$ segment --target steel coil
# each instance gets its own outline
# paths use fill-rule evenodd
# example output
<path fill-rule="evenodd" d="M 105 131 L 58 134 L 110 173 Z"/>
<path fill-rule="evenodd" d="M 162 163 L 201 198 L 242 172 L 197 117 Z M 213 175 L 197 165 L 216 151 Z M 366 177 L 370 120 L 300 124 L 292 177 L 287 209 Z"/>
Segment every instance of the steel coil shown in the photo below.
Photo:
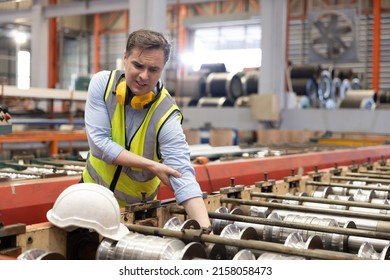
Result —
<path fill-rule="evenodd" d="M 291 67 L 290 74 L 291 79 L 298 79 L 302 78 L 311 79 L 316 79 L 319 75 L 321 71 L 321 67 L 316 65 L 294 65 Z"/>
<path fill-rule="evenodd" d="M 212 97 L 225 97 L 230 100 L 234 102 L 237 98 L 243 95 L 243 89 L 241 80 L 238 74 L 234 73 L 211 73 L 207 76 L 206 83 L 206 90 L 207 96 Z"/>
<path fill-rule="evenodd" d="M 339 107 L 340 108 L 354 108 L 367 109 L 371 109 L 375 106 L 373 97 L 374 99 L 375 92 L 372 90 L 348 90 L 346 93 L 346 97 L 340 102 Z"/>
<path fill-rule="evenodd" d="M 245 71 L 241 73 L 241 80 L 243 87 L 243 94 L 244 96 L 249 95 L 254 93 L 258 93 L 259 80 L 260 72 L 259 70 L 251 70 L 249 71 Z"/>
<path fill-rule="evenodd" d="M 296 95 L 300 96 L 307 95 L 307 85 L 308 79 L 306 78 L 295 78 L 297 79 L 292 79 L 292 86 L 293 90 L 296 94 Z"/>
<path fill-rule="evenodd" d="M 202 97 L 206 96 L 206 80 L 207 74 L 200 72 L 198 72 L 193 74 L 187 75 L 181 78 L 180 83 L 180 92 L 179 90 L 178 96 L 183 97 L 189 97 L 192 99 L 198 99 Z"/>
<path fill-rule="evenodd" d="M 390 103 L 390 92 L 380 92 L 379 95 L 379 103 L 381 104 L 385 104 Z"/>

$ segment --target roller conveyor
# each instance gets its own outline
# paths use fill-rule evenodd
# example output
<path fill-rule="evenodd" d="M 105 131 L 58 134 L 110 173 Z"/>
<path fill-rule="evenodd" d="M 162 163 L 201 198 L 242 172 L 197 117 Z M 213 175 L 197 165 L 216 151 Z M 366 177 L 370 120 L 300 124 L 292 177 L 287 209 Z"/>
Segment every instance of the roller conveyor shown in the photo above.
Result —
<path fill-rule="evenodd" d="M 131 233 L 122 240 L 114 241 L 99 237 L 95 232 L 79 228 L 72 232 L 67 232 L 49 223 L 35 224 L 23 227 L 19 224 L 0 226 L 0 237 L 1 241 L 0 254 L 8 257 L 21 258 L 30 252 L 38 260 L 46 253 L 45 257 L 62 257 L 66 259 L 78 259 L 81 255 L 85 259 L 172 259 L 176 260 L 215 259 L 237 260 L 242 259 L 292 259 L 313 260 L 320 259 L 347 260 L 370 259 L 387 260 L 389 256 L 390 236 L 390 219 L 387 213 L 390 207 L 386 201 L 388 194 L 388 186 L 364 181 L 364 172 L 359 176 L 346 176 L 351 167 L 338 165 L 333 169 L 323 169 L 313 168 L 313 172 L 297 175 L 292 171 L 290 175 L 277 180 L 264 176 L 263 181 L 258 181 L 248 185 L 236 185 L 237 178 L 230 177 L 230 185 L 223 187 L 217 192 L 205 193 L 204 197 L 213 226 L 211 232 L 201 228 L 196 222 L 188 218 L 183 208 L 177 205 L 172 199 L 162 200 L 155 203 L 146 202 L 142 205 L 128 205 L 121 211 L 122 223 L 128 227 Z M 56 244 L 50 244 L 38 236 L 48 234 L 55 236 Z M 367 165 L 363 164 L 357 167 L 356 172 L 366 170 Z M 337 193 L 337 188 L 342 189 L 345 195 Z M 374 161 L 372 172 L 379 166 Z M 4 249 L 4 244 L 14 244 Z M 30 168 L 38 163 L 29 163 Z M 5 238 L 15 240 L 5 242 Z M 351 178 L 360 178 L 352 182 Z"/>

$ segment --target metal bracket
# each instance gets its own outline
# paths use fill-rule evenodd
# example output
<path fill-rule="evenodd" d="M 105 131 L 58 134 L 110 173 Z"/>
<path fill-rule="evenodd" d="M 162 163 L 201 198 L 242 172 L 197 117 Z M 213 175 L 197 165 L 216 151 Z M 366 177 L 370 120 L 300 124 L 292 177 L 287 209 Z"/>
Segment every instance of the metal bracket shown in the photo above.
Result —
<path fill-rule="evenodd" d="M 21 234 L 26 233 L 26 225 L 24 224 L 15 224 L 7 226 L 4 226 L 1 222 L 0 225 L 0 255 L 4 255 L 14 257 L 16 257 L 22 253 L 21 248 L 17 246 L 17 235 Z"/>

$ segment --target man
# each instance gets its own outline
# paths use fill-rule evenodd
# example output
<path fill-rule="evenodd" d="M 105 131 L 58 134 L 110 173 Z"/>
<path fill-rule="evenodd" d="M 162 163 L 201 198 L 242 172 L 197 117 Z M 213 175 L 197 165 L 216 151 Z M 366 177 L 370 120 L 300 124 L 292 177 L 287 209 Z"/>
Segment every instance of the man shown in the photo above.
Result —
<path fill-rule="evenodd" d="M 163 70 L 170 55 L 171 46 L 162 34 L 151 30 L 142 29 L 129 34 L 124 57 L 124 71 L 102 71 L 95 74 L 90 81 L 85 109 L 85 124 L 90 150 L 86 168 L 83 172 L 82 181 L 98 183 L 112 190 L 121 207 L 127 204 L 141 201 L 143 191 L 147 200 L 155 199 L 160 182 L 173 189 L 178 204 L 182 204 L 190 218 L 197 220 L 203 228 L 210 227 L 210 222 L 202 196 L 200 187 L 195 178 L 195 173 L 189 157 L 189 148 L 185 138 L 181 124 L 182 114 L 169 94 L 159 81 Z"/>

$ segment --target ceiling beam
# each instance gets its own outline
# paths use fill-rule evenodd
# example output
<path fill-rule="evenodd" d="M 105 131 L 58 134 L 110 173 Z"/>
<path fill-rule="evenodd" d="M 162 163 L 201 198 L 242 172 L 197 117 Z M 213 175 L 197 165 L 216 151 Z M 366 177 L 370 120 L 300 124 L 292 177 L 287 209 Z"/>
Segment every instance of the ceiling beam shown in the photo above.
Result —
<path fill-rule="evenodd" d="M 98 0 L 93 1 L 75 2 L 53 5 L 45 6 L 43 12 L 43 16 L 48 19 L 48 18 L 68 16 L 78 16 L 117 11 L 121 11 L 125 10 L 129 8 L 129 0 L 118 0 L 114 1 Z M 18 9 L 13 11 L 11 10 L 6 10 L 0 11 L 0 23 L 11 23 L 16 22 L 20 20 L 31 20 L 31 9 Z M 178 3 L 182 4 L 186 4 L 203 3 L 210 2 L 210 0 L 167 0 L 167 5 L 174 5 Z M 225 0 L 213 0 L 216 1 L 227 1 Z"/>

